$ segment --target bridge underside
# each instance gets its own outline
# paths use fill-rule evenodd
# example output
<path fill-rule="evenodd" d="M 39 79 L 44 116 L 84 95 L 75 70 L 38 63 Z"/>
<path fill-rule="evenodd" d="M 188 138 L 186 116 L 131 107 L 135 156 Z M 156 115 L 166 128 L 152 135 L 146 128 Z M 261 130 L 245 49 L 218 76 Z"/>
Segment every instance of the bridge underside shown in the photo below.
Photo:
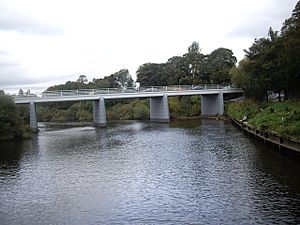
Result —
<path fill-rule="evenodd" d="M 223 92 L 211 94 L 201 94 L 201 115 L 210 116 L 223 115 L 224 111 L 224 105 Z M 163 96 L 150 97 L 150 120 L 154 122 L 169 122 L 170 118 L 168 102 L 168 96 L 164 94 Z M 103 96 L 98 99 L 93 101 L 93 122 L 94 126 L 99 127 L 107 127 L 106 115 L 105 102 Z M 36 110 L 36 103 L 32 100 L 29 105 L 30 117 L 30 125 L 34 132 L 38 130 Z"/>

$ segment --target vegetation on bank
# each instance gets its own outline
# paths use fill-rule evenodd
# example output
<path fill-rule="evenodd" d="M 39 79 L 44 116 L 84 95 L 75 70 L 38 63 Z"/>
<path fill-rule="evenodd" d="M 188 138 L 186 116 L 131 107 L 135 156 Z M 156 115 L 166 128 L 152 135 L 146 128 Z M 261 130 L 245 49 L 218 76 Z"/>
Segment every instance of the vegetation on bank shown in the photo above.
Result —
<path fill-rule="evenodd" d="M 27 138 L 31 137 L 31 129 L 29 125 L 23 110 L 22 109 L 22 108 L 17 107 L 12 98 L 1 93 L 0 98 L 0 141 L 12 139 L 17 138 Z"/>
<path fill-rule="evenodd" d="M 244 100 L 244 101 L 232 103 L 228 105 L 227 114 L 233 118 L 237 120 L 245 120 L 248 124 L 253 125 L 256 129 L 265 131 L 274 132 L 284 137 L 291 137 L 299 141 L 300 141 L 300 101 L 271 102 L 264 102 L 264 103 L 252 100 Z"/>
<path fill-rule="evenodd" d="M 52 121 L 93 121 L 93 103 L 90 101 L 84 101 L 86 102 L 68 103 L 58 103 L 38 104 L 37 108 L 38 120 L 39 121 L 47 122 Z M 107 118 L 117 120 L 145 119 L 149 119 L 150 113 L 150 106 L 149 99 L 135 99 L 133 100 L 112 100 L 106 102 L 106 108 Z M 182 97 L 169 97 L 169 109 L 171 118 L 200 116 L 200 96 L 186 96 Z"/>
<path fill-rule="evenodd" d="M 293 137 L 300 142 L 300 101 L 295 99 L 300 99 L 300 9 L 300 1 L 298 1 L 292 13 L 292 16 L 284 22 L 280 32 L 269 29 L 268 36 L 256 39 L 250 48 L 246 52 L 245 58 L 239 63 L 238 67 L 232 68 L 230 72 L 232 82 L 235 86 L 243 88 L 247 97 L 258 101 L 249 100 L 229 104 L 227 112 L 230 116 L 238 120 L 245 120 L 257 129 L 266 131 L 275 132 L 284 137 Z M 277 94 L 279 102 L 268 102 L 268 98 Z M 281 102 L 283 99 L 288 101 Z"/>

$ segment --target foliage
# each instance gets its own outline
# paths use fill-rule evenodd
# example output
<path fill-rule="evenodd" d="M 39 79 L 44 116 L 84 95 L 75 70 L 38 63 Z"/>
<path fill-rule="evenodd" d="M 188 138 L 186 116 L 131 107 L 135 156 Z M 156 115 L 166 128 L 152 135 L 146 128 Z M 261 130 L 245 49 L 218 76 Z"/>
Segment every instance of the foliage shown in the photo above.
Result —
<path fill-rule="evenodd" d="M 252 118 L 257 114 L 259 110 L 259 103 L 253 100 L 247 99 L 247 100 L 236 102 L 228 105 L 227 114 L 234 118 L 238 120 L 242 120 L 244 116 L 247 116 L 247 118 Z"/>
<path fill-rule="evenodd" d="M 134 119 L 148 119 L 149 117 L 149 101 L 147 100 L 132 100 L 134 101 L 126 102 L 128 103 L 120 102 L 113 106 L 107 110 L 107 117 L 110 119 L 127 119 L 125 120 Z"/>
<path fill-rule="evenodd" d="M 260 130 L 264 130 L 276 132 L 281 135 L 286 136 L 293 137 L 300 141 L 300 101 L 271 102 L 267 103 L 261 103 L 250 100 L 240 102 L 232 103 L 228 106 L 228 114 L 232 117 L 238 120 L 242 119 L 244 115 L 247 115 L 248 123 L 252 125 L 256 128 Z"/>
<path fill-rule="evenodd" d="M 123 69 L 113 74 L 113 76 L 115 80 L 115 82 L 118 86 L 119 87 L 123 89 L 126 89 L 128 87 L 132 87 L 133 85 L 133 80 L 130 74 L 129 73 L 128 69 Z"/>
<path fill-rule="evenodd" d="M 79 79 L 78 77 L 77 82 L 82 83 L 86 83 L 88 81 L 85 75 L 79 75 Z"/>
<path fill-rule="evenodd" d="M 231 80 L 234 85 L 244 88 L 248 97 L 253 97 L 259 100 L 264 100 L 268 97 L 267 93 L 270 91 L 277 93 L 281 102 L 281 93 L 284 92 L 285 99 L 292 98 L 300 98 L 300 46 L 300 1 L 298 1 L 291 17 L 285 21 L 280 33 L 270 28 L 267 37 L 255 39 L 251 47 L 247 50 L 245 50 L 246 56 L 237 69 L 232 69 L 230 73 L 231 75 Z"/>
<path fill-rule="evenodd" d="M 121 70 L 103 78 L 99 78 L 99 79 L 94 78 L 91 82 L 87 83 L 87 79 L 85 75 L 80 75 L 77 81 L 69 81 L 64 84 L 55 85 L 48 88 L 47 87 L 47 91 L 68 90 L 89 89 L 110 88 L 120 88 L 125 89 L 128 87 L 132 87 L 133 85 L 133 80 L 130 74 L 129 73 L 128 69 L 121 69 Z"/>
<path fill-rule="evenodd" d="M 66 107 L 58 106 L 52 103 L 40 104 L 37 106 L 37 110 L 38 120 L 46 122 L 53 121 L 93 121 L 93 109 L 92 102 L 82 102 L 74 103 L 70 106 L 66 105 Z M 150 114 L 149 103 L 149 99 L 144 99 L 142 100 L 136 99 L 134 100 L 122 100 L 108 101 L 106 105 L 106 111 L 108 119 L 117 119 L 115 120 L 123 119 L 127 120 L 136 119 L 148 119 Z M 200 115 L 200 105 L 201 105 L 199 96 L 186 96 L 182 97 L 169 97 L 169 104 L 170 114 L 171 118 L 184 117 L 191 117 Z"/>
<path fill-rule="evenodd" d="M 186 96 L 182 97 L 170 97 L 169 100 L 169 106 L 170 116 L 171 118 L 186 117 L 190 117 L 199 116 L 200 114 L 200 105 L 201 107 L 200 97 L 198 96 Z"/>
<path fill-rule="evenodd" d="M 231 68 L 235 66 L 236 60 L 231 50 L 224 48 L 219 48 L 207 55 L 202 54 L 198 42 L 193 42 L 188 48 L 188 52 L 182 56 L 175 56 L 171 58 L 165 63 L 158 64 L 156 63 L 146 63 L 140 66 L 137 72 L 137 81 L 143 86 L 169 85 L 180 84 L 192 84 L 209 83 L 228 84 L 230 80 L 229 72 Z"/>
<path fill-rule="evenodd" d="M 167 85 L 167 80 L 166 75 L 164 70 L 165 66 L 165 64 L 147 63 L 145 63 L 138 68 L 137 73 L 137 82 L 138 82 L 143 86 L 158 86 Z"/>
<path fill-rule="evenodd" d="M 11 97 L 4 95 L 0 95 L 0 140 L 4 140 L 11 139 L 18 137 L 29 137 L 31 132 L 31 130 L 28 124 L 25 124 L 25 122 L 21 116 L 19 114 L 18 109 Z"/>
<path fill-rule="evenodd" d="M 91 121 L 92 119 L 92 102 L 77 102 L 79 103 L 74 103 L 65 107 L 51 103 L 40 105 L 38 105 L 37 110 L 38 121 L 42 121 L 46 122 L 53 121 Z"/>
<path fill-rule="evenodd" d="M 228 49 L 223 48 L 219 48 L 215 50 L 209 55 L 208 56 L 206 62 L 205 62 L 208 74 L 212 83 L 217 84 L 229 84 L 230 82 L 230 77 L 229 72 L 231 68 L 235 68 L 235 65 L 237 61 L 236 57 L 234 56 L 232 51 Z"/>

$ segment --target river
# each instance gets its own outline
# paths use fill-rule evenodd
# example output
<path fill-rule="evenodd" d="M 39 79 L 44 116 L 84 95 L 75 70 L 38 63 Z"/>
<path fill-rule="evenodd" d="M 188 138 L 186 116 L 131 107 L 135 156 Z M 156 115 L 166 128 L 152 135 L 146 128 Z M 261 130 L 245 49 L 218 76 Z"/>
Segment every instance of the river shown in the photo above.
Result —
<path fill-rule="evenodd" d="M 40 123 L 40 132 L 30 140 L 1 143 L 0 158 L 0 224 L 7 224 L 258 224 L 300 224 L 300 159 L 283 154 L 251 139 L 227 121 L 202 120 L 180 121 L 162 124 L 139 121 L 129 121 L 110 123 L 106 129 L 96 129 L 89 125 L 79 126 L 72 124 L 63 125 Z"/>

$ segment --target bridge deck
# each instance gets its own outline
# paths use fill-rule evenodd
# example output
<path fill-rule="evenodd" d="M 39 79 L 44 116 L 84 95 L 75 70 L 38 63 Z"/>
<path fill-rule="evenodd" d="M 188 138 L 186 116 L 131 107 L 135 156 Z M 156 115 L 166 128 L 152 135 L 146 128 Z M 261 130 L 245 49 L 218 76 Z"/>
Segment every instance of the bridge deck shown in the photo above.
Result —
<path fill-rule="evenodd" d="M 31 103 L 29 102 L 33 101 L 37 103 L 48 102 L 56 102 L 75 101 L 79 101 L 98 100 L 101 96 L 104 99 L 122 99 L 139 98 L 143 98 L 162 97 L 163 95 L 170 96 L 182 96 L 203 95 L 216 94 L 221 93 L 225 94 L 236 93 L 243 93 L 243 89 L 229 88 L 221 88 L 217 89 L 195 90 L 185 90 L 163 91 L 158 91 L 146 92 L 146 91 L 126 93 L 126 92 L 113 93 L 109 93 L 99 94 L 91 91 L 83 93 L 78 92 L 78 90 L 72 91 L 67 92 L 67 94 L 59 91 L 53 92 L 48 92 L 48 94 L 40 97 L 34 95 L 24 96 L 15 96 L 15 103 L 20 104 Z"/>

